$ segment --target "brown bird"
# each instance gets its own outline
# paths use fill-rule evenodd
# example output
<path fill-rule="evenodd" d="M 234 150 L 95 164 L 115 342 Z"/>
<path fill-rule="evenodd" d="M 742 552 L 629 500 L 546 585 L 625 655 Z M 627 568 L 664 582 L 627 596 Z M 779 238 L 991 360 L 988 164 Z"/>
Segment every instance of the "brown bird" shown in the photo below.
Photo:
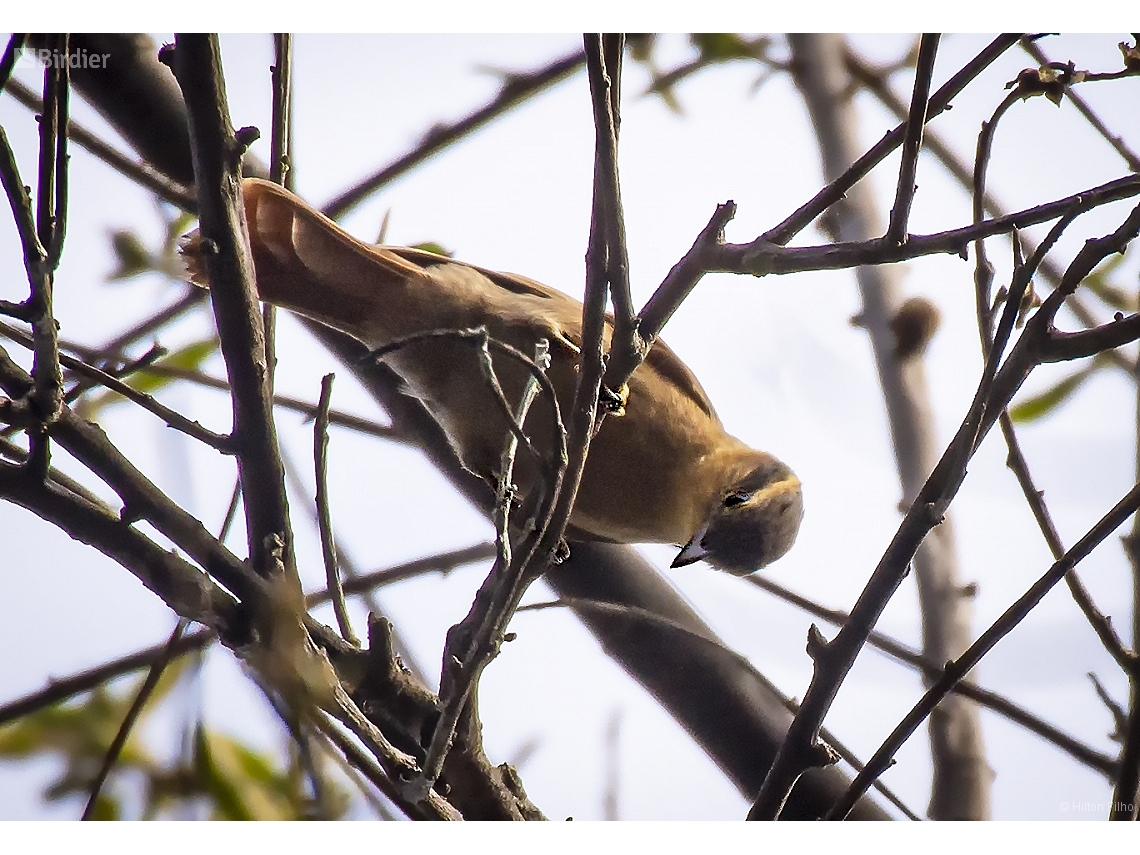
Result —
<path fill-rule="evenodd" d="M 727 434 L 695 376 L 660 339 L 628 381 L 623 415 L 607 417 L 593 440 L 570 523 L 579 535 L 612 542 L 685 544 L 671 566 L 682 566 L 701 559 L 737 575 L 747 574 L 780 558 L 792 546 L 803 514 L 800 482 L 785 464 Z M 547 372 L 564 413 L 573 399 L 581 338 L 582 304 L 559 291 L 517 275 L 493 272 L 421 250 L 369 245 L 358 240 L 292 194 L 269 182 L 248 180 L 242 185 L 259 297 L 344 332 L 375 349 L 425 331 L 485 329 L 488 335 L 530 355 L 541 338 L 549 343 L 551 364 Z M 491 388 L 474 347 L 453 337 L 435 337 L 403 346 L 385 358 L 442 425 L 464 465 L 494 486 L 508 430 L 507 412 Z M 554 407 L 540 396 L 531 408 L 525 431 L 541 454 L 548 452 Z M 518 402 L 528 375 L 518 362 L 496 354 L 493 368 L 508 401 Z M 520 448 L 514 474 L 519 493 L 525 498 L 541 477 L 541 463 Z M 183 248 L 193 280 L 205 285 L 198 241 L 192 235 Z"/>

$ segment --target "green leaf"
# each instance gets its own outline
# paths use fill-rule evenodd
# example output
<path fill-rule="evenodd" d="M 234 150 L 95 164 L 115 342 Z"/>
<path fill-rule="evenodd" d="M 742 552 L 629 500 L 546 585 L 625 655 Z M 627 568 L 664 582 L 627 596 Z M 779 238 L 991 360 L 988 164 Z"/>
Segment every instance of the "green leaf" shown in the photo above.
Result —
<path fill-rule="evenodd" d="M 210 737 L 200 723 L 195 732 L 194 755 L 194 772 L 204 791 L 211 798 L 213 805 L 212 818 L 231 820 L 252 820 L 256 818 L 243 798 L 241 788 L 234 785 L 216 763 Z"/>
<path fill-rule="evenodd" d="M 454 257 L 454 252 L 448 250 L 439 243 L 433 241 L 429 241 L 412 245 L 410 248 L 442 256 L 448 258 Z"/>
<path fill-rule="evenodd" d="M 106 277 L 107 282 L 118 282 L 155 269 L 156 260 L 136 234 L 128 230 L 117 230 L 111 233 L 111 247 L 117 262 L 117 268 Z"/>
<path fill-rule="evenodd" d="M 1015 423 L 1027 423 L 1043 417 L 1067 400 L 1088 378 L 1097 367 L 1092 365 L 1071 375 L 1040 394 L 1033 396 L 1011 407 L 1008 414 Z"/>
<path fill-rule="evenodd" d="M 115 793 L 116 782 L 129 772 L 133 780 L 141 779 L 144 799 L 139 816 L 156 819 L 184 805 L 208 803 L 212 818 L 235 820 L 285 820 L 311 817 L 336 818 L 344 815 L 351 802 L 350 795 L 329 776 L 323 778 L 324 803 L 318 811 L 309 796 L 296 750 L 290 752 L 288 762 L 280 764 L 275 753 L 261 752 L 230 737 L 207 729 L 201 722 L 195 729 L 190 756 L 163 761 L 148 753 L 138 735 L 147 715 L 153 712 L 195 662 L 195 657 L 182 657 L 169 664 L 136 725 L 95 808 L 94 818 L 109 820 L 137 818 L 123 815 L 123 795 Z M 87 795 L 107 749 L 143 679 L 138 677 L 114 692 L 101 685 L 79 702 L 60 703 L 37 711 L 0 728 L 0 758 L 12 760 L 52 754 L 63 757 L 65 769 L 43 792 L 48 801 Z M 320 764 L 324 756 L 318 751 L 314 759 Z"/>
<path fill-rule="evenodd" d="M 213 802 L 213 818 L 235 820 L 280 820 L 304 818 L 310 809 L 300 785 L 301 778 L 295 766 L 279 771 L 270 756 L 255 750 L 229 737 L 200 727 L 195 737 L 195 769 L 205 793 Z"/>
<path fill-rule="evenodd" d="M 121 807 L 118 800 L 108 795 L 105 791 L 101 791 L 97 799 L 90 818 L 95 821 L 119 821 L 121 818 Z"/>
<path fill-rule="evenodd" d="M 163 254 L 174 254 L 181 237 L 188 232 L 197 220 L 196 216 L 183 211 L 179 215 L 169 222 L 163 246 Z"/>
<path fill-rule="evenodd" d="M 733 33 L 701 33 L 690 36 L 692 42 L 700 52 L 702 59 L 716 62 L 742 58 L 751 58 L 757 55 L 757 47 L 744 39 L 741 35 Z"/>
<path fill-rule="evenodd" d="M 188 345 L 156 361 L 154 365 L 188 371 L 199 370 L 204 362 L 217 351 L 219 341 L 212 337 Z M 130 386 L 141 392 L 150 394 L 169 385 L 177 379 L 148 372 L 145 368 L 140 370 L 127 381 Z"/>

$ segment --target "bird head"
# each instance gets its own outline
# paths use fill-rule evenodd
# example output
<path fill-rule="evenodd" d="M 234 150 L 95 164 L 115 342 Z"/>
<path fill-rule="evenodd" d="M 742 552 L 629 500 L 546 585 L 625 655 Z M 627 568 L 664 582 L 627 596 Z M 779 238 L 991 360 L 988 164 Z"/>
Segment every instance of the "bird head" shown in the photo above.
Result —
<path fill-rule="evenodd" d="M 738 575 L 746 575 L 775 561 L 790 549 L 797 535 L 803 513 L 801 482 L 788 467 L 765 453 L 761 462 L 718 494 L 709 506 L 703 522 L 672 563 L 671 567 L 681 567 L 702 559 L 719 569 Z"/>

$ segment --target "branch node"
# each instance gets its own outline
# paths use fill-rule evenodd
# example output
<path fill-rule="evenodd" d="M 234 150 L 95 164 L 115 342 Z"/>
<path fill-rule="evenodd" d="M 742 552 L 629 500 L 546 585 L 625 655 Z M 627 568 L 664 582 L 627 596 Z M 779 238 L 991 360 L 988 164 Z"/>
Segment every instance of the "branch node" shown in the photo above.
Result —
<path fill-rule="evenodd" d="M 125 502 L 120 510 L 119 515 L 120 520 L 127 525 L 131 525 L 147 517 L 146 509 L 143 505 L 130 502 Z"/>
<path fill-rule="evenodd" d="M 234 135 L 234 138 L 241 148 L 239 154 L 244 154 L 247 149 L 256 141 L 260 138 L 261 134 L 258 128 L 254 126 L 246 126 L 237 130 Z"/>
<path fill-rule="evenodd" d="M 159 62 L 174 71 L 176 59 L 176 44 L 167 43 L 162 46 L 158 52 L 157 58 Z"/>
<path fill-rule="evenodd" d="M 808 654 L 814 662 L 818 662 L 826 650 L 828 645 L 827 640 L 816 624 L 813 623 L 809 628 L 807 638 L 806 650 Z"/>
<path fill-rule="evenodd" d="M 839 761 L 840 756 L 835 749 L 825 742 L 815 742 L 810 745 L 805 759 L 811 767 L 824 768 L 835 764 Z"/>

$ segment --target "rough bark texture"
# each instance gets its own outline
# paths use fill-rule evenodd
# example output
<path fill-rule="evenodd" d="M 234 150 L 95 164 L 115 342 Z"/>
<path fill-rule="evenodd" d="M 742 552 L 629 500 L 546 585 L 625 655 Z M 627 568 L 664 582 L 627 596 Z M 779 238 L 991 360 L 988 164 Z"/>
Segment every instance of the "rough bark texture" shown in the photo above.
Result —
<path fill-rule="evenodd" d="M 892 440 L 898 464 L 904 506 L 911 504 L 939 458 L 939 452 L 921 350 L 899 359 L 892 323 L 902 304 L 898 267 L 884 265 L 858 268 L 856 274 L 863 303 L 861 321 L 870 338 L 885 399 Z M 846 68 L 842 35 L 792 35 L 793 76 L 805 99 L 820 145 L 825 181 L 834 180 L 863 153 L 858 134 L 858 118 L 850 96 L 855 85 Z M 930 732 L 934 772 L 929 815 L 936 819 L 990 819 L 990 790 L 993 774 L 986 761 L 978 707 L 966 698 L 947 697 L 931 717 Z M 923 619 L 923 653 L 933 661 L 946 662 L 959 656 L 971 643 L 972 595 L 961 585 L 952 525 L 949 517 L 926 537 L 913 560 Z M 836 208 L 833 221 L 836 240 L 860 241 L 882 236 L 884 229 L 871 186 L 864 181 L 851 189 Z"/>

